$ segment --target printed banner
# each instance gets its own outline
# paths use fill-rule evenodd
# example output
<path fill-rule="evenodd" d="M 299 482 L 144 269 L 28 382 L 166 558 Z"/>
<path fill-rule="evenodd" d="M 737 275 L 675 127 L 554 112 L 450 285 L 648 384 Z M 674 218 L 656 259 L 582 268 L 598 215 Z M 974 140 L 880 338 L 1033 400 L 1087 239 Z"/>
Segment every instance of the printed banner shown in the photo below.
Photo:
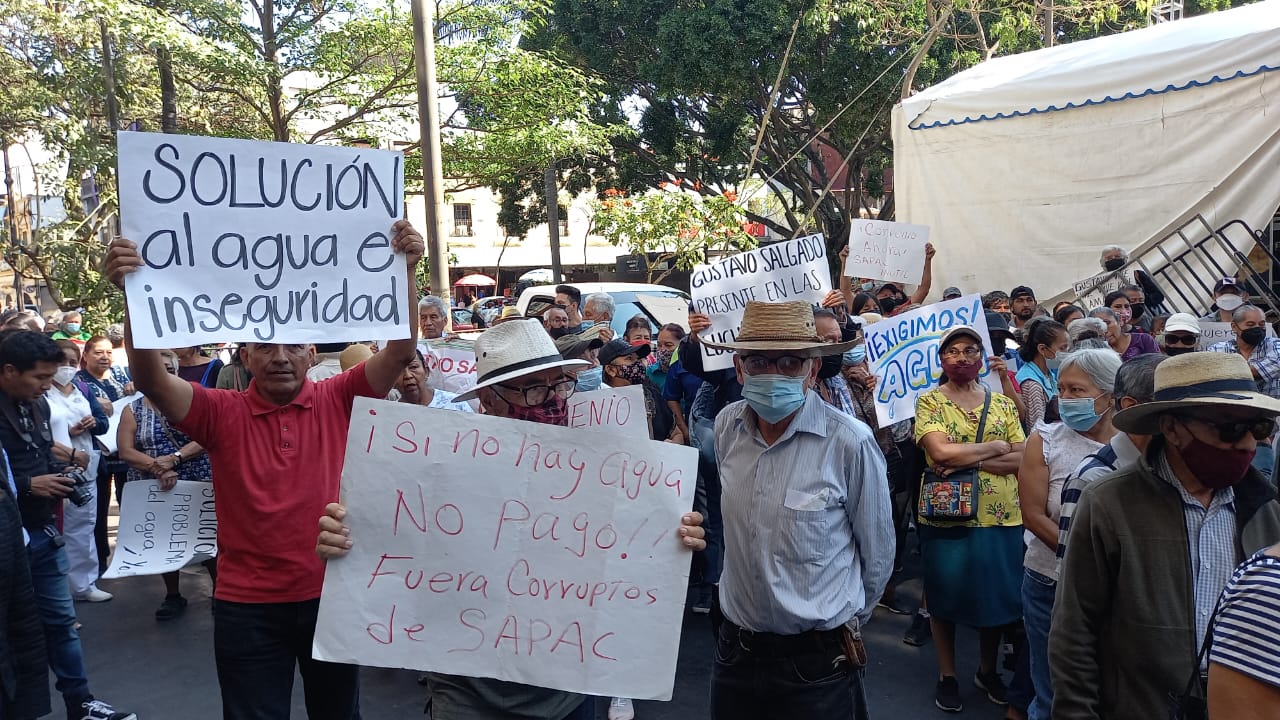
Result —
<path fill-rule="evenodd" d="M 874 279 L 909 285 L 919 284 L 922 279 L 929 233 L 929 226 L 876 220 L 858 220 L 852 226 L 849 246 L 850 251 L 846 260 L 843 274 L 848 277 Z"/>
<path fill-rule="evenodd" d="M 112 579 L 134 576 L 164 574 L 217 556 L 217 525 L 213 485 L 207 482 L 179 481 L 171 491 L 162 491 L 157 480 L 127 482 L 123 488 L 116 544 L 109 569 L 101 577 Z"/>
<path fill-rule="evenodd" d="M 764 246 L 726 258 L 712 265 L 698 267 L 691 276 L 691 294 L 695 311 L 710 316 L 712 326 L 699 335 L 703 339 L 712 342 L 733 342 L 736 338 L 746 305 L 748 301 L 780 302 L 801 300 L 815 304 L 821 302 L 831 290 L 830 273 L 826 258 L 826 240 L 819 234 Z M 712 349 L 701 343 L 704 355 L 704 368 L 708 370 L 727 369 L 733 367 L 732 352 Z"/>
<path fill-rule="evenodd" d="M 678 540 L 680 517 L 691 508 L 696 485 L 697 451 L 684 445 L 620 438 L 616 431 L 555 426 L 357 398 L 353 410 L 341 487 L 354 545 L 348 557 L 328 563 L 313 648 L 314 658 L 329 661 L 487 677 L 593 695 L 667 700 L 672 693 L 691 557 Z"/>
<path fill-rule="evenodd" d="M 120 419 L 124 409 L 144 396 L 140 393 L 135 393 L 112 402 L 113 411 L 108 420 L 108 430 L 104 435 L 94 437 L 103 447 L 108 455 L 118 453 L 118 431 Z"/>
<path fill-rule="evenodd" d="M 942 367 L 938 352 L 939 339 L 945 331 L 955 325 L 966 325 L 974 328 L 983 339 L 984 359 L 992 353 L 985 316 L 980 295 L 970 295 L 958 299 L 932 304 L 864 327 L 868 363 L 877 380 L 875 391 L 875 405 L 878 421 L 881 427 L 915 417 L 916 398 L 937 386 Z M 994 392 L 1001 392 L 1001 381 L 985 368 L 979 377 Z"/>
<path fill-rule="evenodd" d="M 391 251 L 391 225 L 404 216 L 403 153 L 360 148 L 277 143 L 169 134 L 119 132 L 118 143 L 121 228 L 124 236 L 137 243 L 145 265 L 127 277 L 126 292 L 134 344 L 143 348 L 169 348 L 227 341 L 296 343 L 378 340 L 409 337 L 409 315 L 405 260 Z"/>
<path fill-rule="evenodd" d="M 590 392 L 575 393 L 568 401 L 568 427 L 573 428 L 599 427 L 617 429 L 621 436 L 642 440 L 650 439 L 650 410 L 647 406 L 645 393 L 641 385 L 632 385 L 618 388 L 606 387 Z"/>

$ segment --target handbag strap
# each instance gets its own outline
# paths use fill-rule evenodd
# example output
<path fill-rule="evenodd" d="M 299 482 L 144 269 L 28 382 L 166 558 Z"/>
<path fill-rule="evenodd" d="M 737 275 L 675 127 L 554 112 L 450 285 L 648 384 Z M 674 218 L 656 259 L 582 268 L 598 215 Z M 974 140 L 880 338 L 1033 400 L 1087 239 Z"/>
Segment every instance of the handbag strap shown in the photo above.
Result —
<path fill-rule="evenodd" d="M 984 402 L 976 435 L 975 436 L 975 444 L 985 442 L 985 428 L 991 403 L 991 399 L 992 395 L 990 389 L 984 388 L 985 392 Z"/>

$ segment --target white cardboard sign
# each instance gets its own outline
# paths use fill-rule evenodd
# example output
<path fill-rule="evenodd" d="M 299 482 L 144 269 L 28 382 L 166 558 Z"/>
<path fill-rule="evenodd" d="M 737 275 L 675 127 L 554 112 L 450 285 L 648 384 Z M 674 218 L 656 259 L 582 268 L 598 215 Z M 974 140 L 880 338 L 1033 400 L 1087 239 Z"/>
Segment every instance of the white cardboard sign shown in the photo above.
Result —
<path fill-rule="evenodd" d="M 668 443 L 626 440 L 613 430 L 576 429 L 357 398 L 353 408 L 341 488 L 354 544 L 348 557 L 328 563 L 313 648 L 316 659 L 370 666 L 406 668 L 504 680 L 588 694 L 666 700 L 672 694 L 690 560 L 677 535 L 681 516 L 691 507 L 696 484 L 697 450 Z"/>
<path fill-rule="evenodd" d="M 419 346 L 428 365 L 429 373 L 428 386 L 457 394 L 462 394 L 474 388 L 477 382 L 476 358 L 472 342 L 457 340 L 444 341 L 440 340 L 420 341 Z"/>
<path fill-rule="evenodd" d="M 985 315 L 979 295 L 971 295 L 952 300 L 929 305 L 864 327 L 868 363 L 877 380 L 874 397 L 877 419 L 881 427 L 914 417 L 916 400 L 922 394 L 937 387 L 941 366 L 938 351 L 941 334 L 954 325 L 966 325 L 974 328 L 983 340 L 984 356 L 990 356 L 991 349 Z M 1001 393 L 1001 380 L 984 367 L 980 377 L 993 393 Z"/>
<path fill-rule="evenodd" d="M 781 302 L 801 300 L 811 303 L 820 303 L 832 289 L 826 255 L 826 242 L 824 236 L 817 234 L 772 244 L 731 256 L 711 265 L 698 267 L 691 276 L 691 295 L 695 311 L 710 316 L 712 326 L 700 334 L 700 338 L 712 342 L 733 342 L 736 338 L 746 305 L 748 301 Z M 704 367 L 707 371 L 732 368 L 732 352 L 712 349 L 701 343 L 704 355 Z"/>
<path fill-rule="evenodd" d="M 645 392 L 639 384 L 616 388 L 606 387 L 593 391 L 576 393 L 568 400 L 568 427 L 573 428 L 598 427 L 616 429 L 620 435 L 629 439 L 648 440 L 650 436 Z"/>
<path fill-rule="evenodd" d="M 144 396 L 140 393 L 136 393 L 120 398 L 112 403 L 113 411 L 108 420 L 108 431 L 95 439 L 105 448 L 107 454 L 114 454 L 118 452 L 118 431 L 120 420 L 123 410 L 137 400 Z"/>
<path fill-rule="evenodd" d="M 109 569 L 102 576 L 107 579 L 167 573 L 217 556 L 217 525 L 213 485 L 207 482 L 179 481 L 171 491 L 162 491 L 157 480 L 127 482 L 123 489 L 116 545 Z"/>
<path fill-rule="evenodd" d="M 922 278 L 930 227 L 923 225 L 874 220 L 859 220 L 854 223 L 851 229 L 849 252 L 844 268 L 845 277 L 877 279 L 908 285 L 920 284 Z"/>
<path fill-rule="evenodd" d="M 391 225 L 404 216 L 403 153 L 359 148 L 278 143 L 182 135 L 122 132 L 118 133 L 121 233 L 137 244 L 145 264 L 125 280 L 134 345 L 144 348 L 166 348 L 227 341 L 293 343 L 377 340 L 409 337 L 405 259 L 391 251 Z"/>

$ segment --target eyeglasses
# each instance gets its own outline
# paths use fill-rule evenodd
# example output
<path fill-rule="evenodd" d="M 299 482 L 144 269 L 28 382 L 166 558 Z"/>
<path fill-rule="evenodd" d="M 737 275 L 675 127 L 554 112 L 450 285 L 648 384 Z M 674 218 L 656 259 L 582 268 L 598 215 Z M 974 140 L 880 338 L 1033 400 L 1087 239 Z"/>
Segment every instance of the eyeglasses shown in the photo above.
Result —
<path fill-rule="evenodd" d="M 1179 419 L 1185 421 L 1190 420 L 1213 428 L 1218 434 L 1219 439 L 1224 443 L 1232 444 L 1239 441 L 1247 434 L 1252 434 L 1255 440 L 1264 440 L 1270 437 L 1276 429 L 1276 423 L 1274 419 L 1268 418 L 1240 421 L 1220 422 L 1214 422 L 1190 415 L 1176 415 Z"/>
<path fill-rule="evenodd" d="M 530 407 L 540 405 L 545 402 L 550 394 L 554 393 L 557 398 L 566 399 L 574 394 L 576 383 L 571 379 L 566 379 L 551 385 L 538 385 L 519 388 L 497 383 L 496 387 L 521 393 L 525 406 Z"/>
<path fill-rule="evenodd" d="M 1165 345 L 1178 345 L 1195 346 L 1199 340 L 1198 336 L 1192 335 L 1185 335 L 1165 333 L 1162 337 L 1162 340 Z"/>
<path fill-rule="evenodd" d="M 775 358 L 771 358 L 761 355 L 748 355 L 740 357 L 740 361 L 747 375 L 757 375 L 765 373 L 771 366 L 780 374 L 793 377 L 798 376 L 803 372 L 805 363 L 808 358 L 796 356 L 786 355 Z"/>
<path fill-rule="evenodd" d="M 962 348 L 951 347 L 941 353 L 942 357 L 952 360 L 963 358 L 971 360 L 982 358 L 983 349 L 973 346 Z"/>

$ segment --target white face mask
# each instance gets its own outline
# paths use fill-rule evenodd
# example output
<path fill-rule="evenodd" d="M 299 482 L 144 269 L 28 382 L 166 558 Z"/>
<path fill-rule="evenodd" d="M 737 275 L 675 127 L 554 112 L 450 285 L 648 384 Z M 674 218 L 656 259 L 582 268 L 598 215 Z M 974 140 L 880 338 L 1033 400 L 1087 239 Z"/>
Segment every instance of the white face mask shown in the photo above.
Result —
<path fill-rule="evenodd" d="M 1216 304 L 1219 309 L 1230 312 L 1235 310 L 1244 304 L 1244 299 L 1235 294 L 1228 293 L 1217 297 Z"/>
<path fill-rule="evenodd" d="M 53 379 L 55 383 L 61 386 L 65 386 L 73 380 L 76 373 L 76 368 L 71 366 L 60 366 L 56 372 Z"/>

